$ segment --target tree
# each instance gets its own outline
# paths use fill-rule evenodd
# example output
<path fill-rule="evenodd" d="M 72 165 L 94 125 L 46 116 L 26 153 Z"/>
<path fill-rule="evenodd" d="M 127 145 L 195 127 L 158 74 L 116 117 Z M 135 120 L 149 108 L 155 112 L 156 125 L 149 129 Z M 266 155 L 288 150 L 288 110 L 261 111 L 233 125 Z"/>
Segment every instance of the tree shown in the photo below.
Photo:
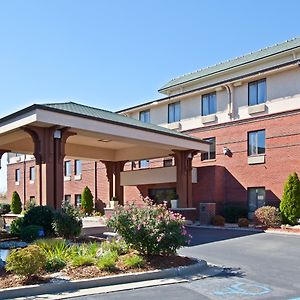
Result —
<path fill-rule="evenodd" d="M 93 212 L 93 206 L 94 208 L 93 199 L 94 198 L 91 192 L 91 191 L 88 186 L 86 186 L 83 191 L 82 196 L 81 203 L 82 209 L 83 209 L 85 213 L 90 214 Z"/>
<path fill-rule="evenodd" d="M 22 210 L 22 203 L 19 195 L 15 190 L 12 195 L 11 205 L 11 209 L 12 213 L 16 214 L 20 214 Z"/>
<path fill-rule="evenodd" d="M 280 205 L 280 209 L 284 223 L 288 223 L 292 225 L 294 225 L 297 223 L 297 219 L 300 218 L 300 182 L 297 173 L 293 172 L 295 173 L 289 175 L 287 182 L 285 183 L 284 190 L 282 198 Z"/>

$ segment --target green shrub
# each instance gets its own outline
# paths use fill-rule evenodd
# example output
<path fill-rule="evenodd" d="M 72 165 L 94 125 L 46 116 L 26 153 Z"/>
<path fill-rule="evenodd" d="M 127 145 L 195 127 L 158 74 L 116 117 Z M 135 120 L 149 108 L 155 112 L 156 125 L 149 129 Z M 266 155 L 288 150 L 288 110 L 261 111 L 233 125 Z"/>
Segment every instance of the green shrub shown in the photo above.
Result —
<path fill-rule="evenodd" d="M 122 239 L 115 239 L 111 241 L 105 241 L 101 243 L 101 248 L 103 252 L 109 251 L 118 253 L 118 255 L 122 255 L 128 253 L 129 248 L 125 241 Z"/>
<path fill-rule="evenodd" d="M 92 213 L 94 208 L 93 199 L 94 198 L 89 188 L 86 186 L 83 191 L 82 196 L 81 205 L 84 212 L 85 213 L 89 215 Z"/>
<path fill-rule="evenodd" d="M 58 257 L 62 259 L 63 260 L 67 261 L 70 256 L 71 247 L 70 247 L 66 241 L 67 240 L 57 239 L 52 238 L 50 239 L 40 239 L 36 241 L 35 240 L 35 244 L 41 248 L 47 258 Z"/>
<path fill-rule="evenodd" d="M 65 267 L 67 262 L 59 257 L 53 256 L 55 257 L 51 257 L 48 259 L 46 259 L 45 267 L 44 267 L 47 272 L 55 272 L 59 271 Z"/>
<path fill-rule="evenodd" d="M 11 211 L 10 204 L 7 204 L 3 203 L 5 204 L 0 204 L 0 215 L 2 214 L 6 214 L 10 212 Z"/>
<path fill-rule="evenodd" d="M 212 225 L 217 226 L 224 226 L 225 224 L 225 219 L 224 217 L 220 215 L 215 215 L 217 216 L 213 216 L 211 220 Z"/>
<path fill-rule="evenodd" d="M 41 236 L 40 234 L 42 230 L 43 232 L 43 227 L 35 225 L 30 225 L 22 228 L 21 231 L 20 235 L 21 239 L 22 240 L 26 242 L 31 242 L 39 238 Z"/>
<path fill-rule="evenodd" d="M 115 269 L 117 260 L 118 260 L 118 254 L 117 252 L 113 252 L 110 251 L 106 252 L 99 258 L 97 262 L 97 266 L 102 270 L 110 271 L 114 269 Z"/>
<path fill-rule="evenodd" d="M 24 227 L 24 222 L 23 217 L 19 217 L 21 218 L 18 218 L 12 221 L 10 225 L 10 234 L 13 236 L 20 236 L 22 228 Z"/>
<path fill-rule="evenodd" d="M 54 235 L 54 230 L 52 224 L 54 219 L 54 215 L 53 211 L 50 207 L 46 206 L 35 206 L 25 212 L 24 217 L 24 226 L 35 225 L 43 227 L 46 236 L 49 236 Z"/>
<path fill-rule="evenodd" d="M 58 236 L 68 239 L 73 239 L 78 236 L 80 235 L 82 227 L 82 221 L 80 216 L 79 215 L 79 210 L 71 205 L 68 201 L 63 201 L 61 211 L 57 212 L 54 216 L 54 218 L 53 227 L 56 234 Z"/>
<path fill-rule="evenodd" d="M 297 223 L 297 219 L 300 218 L 300 182 L 297 173 L 292 173 L 294 174 L 289 175 L 287 182 L 285 183 L 284 190 L 281 202 L 280 203 L 280 209 L 282 217 L 283 222 L 289 224 L 294 225 Z"/>
<path fill-rule="evenodd" d="M 232 205 L 227 205 L 224 209 L 224 215 L 226 222 L 231 223 L 237 223 L 239 218 L 247 218 L 247 216 L 248 212 L 246 208 Z"/>
<path fill-rule="evenodd" d="M 45 266 L 46 262 L 46 257 L 42 251 L 37 245 L 32 245 L 25 248 L 21 249 L 12 250 L 12 251 L 8 256 L 6 260 L 6 270 L 22 276 L 29 277 L 33 275 L 37 275 Z"/>
<path fill-rule="evenodd" d="M 12 195 L 11 205 L 10 209 L 11 208 L 12 213 L 16 214 L 20 214 L 22 210 L 22 203 L 19 195 L 15 190 Z"/>
<path fill-rule="evenodd" d="M 262 225 L 275 227 L 280 225 L 281 223 L 281 217 L 278 208 L 271 206 L 264 206 L 262 207 L 257 209 L 254 214 L 255 218 L 254 219 L 256 224 L 258 225 Z"/>
<path fill-rule="evenodd" d="M 94 264 L 95 264 L 95 258 L 90 256 L 75 256 L 71 261 L 71 265 L 75 267 L 84 266 L 90 266 Z"/>
<path fill-rule="evenodd" d="M 249 227 L 249 220 L 246 218 L 239 218 L 238 221 L 238 226 L 241 227 Z"/>
<path fill-rule="evenodd" d="M 123 260 L 124 265 L 128 268 L 140 268 L 144 267 L 145 263 L 145 261 L 143 257 L 138 255 L 130 255 L 132 256 L 125 257 Z"/>
<path fill-rule="evenodd" d="M 126 243 L 128 245 L 142 254 L 150 255 L 161 254 L 171 254 L 176 252 L 176 250 L 188 243 L 190 238 L 184 226 L 184 219 L 179 214 L 169 211 L 165 205 L 157 205 L 145 198 L 146 206 L 144 207 L 138 207 L 133 204 L 126 206 L 118 206 L 114 213 L 108 222 L 107 226 L 114 228 L 122 237 Z"/>

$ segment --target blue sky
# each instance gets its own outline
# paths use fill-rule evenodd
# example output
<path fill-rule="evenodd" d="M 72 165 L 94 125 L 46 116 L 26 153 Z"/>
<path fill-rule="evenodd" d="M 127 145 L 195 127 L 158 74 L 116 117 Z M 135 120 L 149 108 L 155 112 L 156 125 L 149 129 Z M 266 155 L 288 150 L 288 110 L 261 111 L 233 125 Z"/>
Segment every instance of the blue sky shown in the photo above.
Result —
<path fill-rule="evenodd" d="M 0 0 L 0 89 L 1 117 L 16 110 L 34 103 L 65 101 L 74 101 L 111 110 L 117 110 L 161 97 L 157 91 L 159 87 L 172 78 L 193 71 L 300 35 L 298 23 L 300 7 L 300 1 L 259 0 L 243 1 L 231 0 L 223 1 L 186 0 L 182 1 L 158 0 L 105 1 L 97 0 L 58 0 L 32 1 Z M 5 169 L 0 173 L 0 190 L 5 189 Z"/>

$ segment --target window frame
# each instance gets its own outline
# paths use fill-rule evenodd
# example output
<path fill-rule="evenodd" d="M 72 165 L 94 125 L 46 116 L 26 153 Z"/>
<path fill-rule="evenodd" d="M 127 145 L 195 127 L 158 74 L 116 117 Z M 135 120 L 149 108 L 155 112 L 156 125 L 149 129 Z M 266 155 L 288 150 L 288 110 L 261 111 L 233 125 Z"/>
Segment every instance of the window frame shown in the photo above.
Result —
<path fill-rule="evenodd" d="M 15 182 L 18 183 L 20 182 L 21 178 L 21 172 L 20 168 L 16 168 L 18 169 L 15 169 Z"/>
<path fill-rule="evenodd" d="M 247 132 L 247 153 L 248 157 L 255 156 L 265 155 L 266 153 L 266 130 L 264 129 L 259 129 L 261 130 L 256 130 Z M 259 153 L 259 140 L 258 133 L 260 132 L 264 132 L 264 151 L 263 153 Z M 256 138 L 255 136 L 256 142 L 256 146 L 255 144 L 256 149 L 256 153 L 249 153 L 251 152 L 250 149 L 251 149 L 250 144 L 250 135 L 252 134 L 256 134 Z"/>
<path fill-rule="evenodd" d="M 30 167 L 29 168 L 29 179 L 31 182 L 35 181 L 35 168 L 36 167 L 32 166 Z"/>
<path fill-rule="evenodd" d="M 75 194 L 75 207 L 80 208 L 81 208 L 82 202 L 82 195 L 80 194 Z M 78 205 L 78 202 L 78 198 L 80 198 L 80 201 Z"/>
<path fill-rule="evenodd" d="M 66 177 L 70 177 L 72 173 L 72 167 L 71 160 L 68 160 L 64 162 L 64 176 Z M 68 163 L 70 167 L 68 169 L 67 167 Z M 67 172 L 69 169 L 69 173 Z"/>
<path fill-rule="evenodd" d="M 173 165 L 173 159 L 171 158 L 169 159 L 164 159 L 163 162 L 163 167 L 172 167 Z"/>
<path fill-rule="evenodd" d="M 139 160 L 139 169 L 146 169 L 150 168 L 150 160 L 143 159 L 145 160 Z M 147 166 L 142 166 L 142 162 L 147 162 Z"/>
<path fill-rule="evenodd" d="M 144 110 L 139 112 L 139 120 L 144 123 L 149 123 L 151 122 L 150 109 L 146 110 Z M 146 117 L 146 121 L 144 117 L 143 117 L 144 115 L 149 117 L 148 118 L 148 120 Z"/>
<path fill-rule="evenodd" d="M 82 161 L 77 159 L 75 160 L 74 161 L 74 174 L 75 176 L 79 176 L 82 175 Z M 78 172 L 78 162 L 80 167 L 79 170 L 81 172 Z"/>
<path fill-rule="evenodd" d="M 168 123 L 171 124 L 169 123 L 179 122 L 181 119 L 181 102 L 179 101 L 176 102 L 168 104 Z M 176 107 L 179 111 L 176 114 Z M 174 106 L 173 112 L 171 112 L 171 110 Z M 178 117 L 177 115 L 178 113 Z"/>
<path fill-rule="evenodd" d="M 267 100 L 267 83 L 266 78 L 263 78 L 261 79 L 249 82 L 248 85 L 248 106 L 253 106 L 265 103 Z M 265 98 L 263 102 L 259 102 L 259 83 L 261 83 L 264 82 L 265 91 L 264 92 Z M 256 98 L 255 103 L 250 104 L 250 89 L 252 85 L 256 85 Z"/>
<path fill-rule="evenodd" d="M 205 161 L 214 160 L 216 159 L 216 137 L 211 137 L 207 138 L 204 138 L 201 140 L 212 143 L 210 145 L 210 149 L 209 149 L 210 151 L 206 153 L 202 153 L 201 156 L 201 161 Z M 211 146 L 213 146 L 214 144 L 214 151 L 211 151 Z M 211 157 L 211 153 L 214 153 L 213 157 Z M 213 143 L 209 141 L 214 140 L 214 143 Z M 204 157 L 207 155 L 207 158 Z"/>
<path fill-rule="evenodd" d="M 201 116 L 205 116 L 209 115 L 216 114 L 217 110 L 217 96 L 216 92 L 210 92 L 212 93 L 208 93 L 201 96 Z M 208 103 L 208 113 L 206 114 L 204 114 L 204 110 L 203 107 L 204 101 L 207 96 L 208 98 L 207 97 Z M 210 107 L 211 107 L 210 103 L 212 100 L 212 96 L 214 96 L 214 111 L 210 111 Z"/>

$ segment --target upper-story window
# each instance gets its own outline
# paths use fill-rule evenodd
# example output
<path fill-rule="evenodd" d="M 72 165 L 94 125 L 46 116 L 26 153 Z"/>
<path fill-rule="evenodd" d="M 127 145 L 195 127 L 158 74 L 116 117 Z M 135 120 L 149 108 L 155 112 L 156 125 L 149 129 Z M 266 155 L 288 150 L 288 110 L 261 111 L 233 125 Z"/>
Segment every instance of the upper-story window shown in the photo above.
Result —
<path fill-rule="evenodd" d="M 30 181 L 34 181 L 35 179 L 35 167 L 30 167 L 29 170 L 29 177 Z"/>
<path fill-rule="evenodd" d="M 139 112 L 139 120 L 145 123 L 150 123 L 150 110 L 147 110 Z"/>
<path fill-rule="evenodd" d="M 210 115 L 211 114 L 215 114 L 216 112 L 216 94 L 215 92 L 207 94 L 203 95 L 202 96 L 202 116 Z"/>
<path fill-rule="evenodd" d="M 266 90 L 266 79 L 261 79 L 261 80 L 250 82 L 248 85 L 248 102 L 249 106 L 264 103 L 266 102 L 266 95 L 267 97 Z"/>
<path fill-rule="evenodd" d="M 71 176 L 71 161 L 65 161 L 65 167 L 64 172 L 65 172 L 64 176 Z"/>
<path fill-rule="evenodd" d="M 255 155 L 264 154 L 265 152 L 265 130 L 260 130 L 258 131 L 248 132 L 248 156 Z"/>
<path fill-rule="evenodd" d="M 201 140 L 205 141 L 210 142 L 209 152 L 205 153 L 202 153 L 201 158 L 201 160 L 206 160 L 215 159 L 216 157 L 216 138 L 214 137 L 210 137 L 212 138 L 206 138 Z"/>
<path fill-rule="evenodd" d="M 180 121 L 181 117 L 181 113 L 180 102 L 176 102 L 168 105 L 168 123 L 176 122 Z"/>
<path fill-rule="evenodd" d="M 82 173 L 82 165 L 81 160 L 75 160 L 75 175 L 81 175 Z"/>
<path fill-rule="evenodd" d="M 15 182 L 19 183 L 20 181 L 20 169 L 16 169 L 15 172 Z"/>
<path fill-rule="evenodd" d="M 149 168 L 150 166 L 150 164 L 149 160 L 140 160 L 139 163 L 139 168 Z"/>

